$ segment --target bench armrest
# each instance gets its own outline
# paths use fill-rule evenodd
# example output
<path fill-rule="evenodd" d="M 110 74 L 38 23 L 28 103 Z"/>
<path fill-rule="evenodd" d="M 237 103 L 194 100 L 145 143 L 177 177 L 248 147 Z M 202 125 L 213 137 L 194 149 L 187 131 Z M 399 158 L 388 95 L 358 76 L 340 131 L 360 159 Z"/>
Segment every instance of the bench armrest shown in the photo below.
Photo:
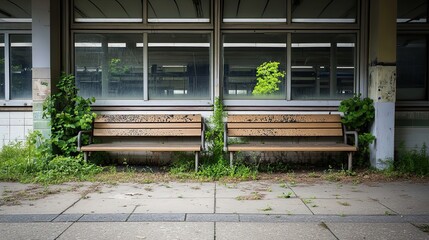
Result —
<path fill-rule="evenodd" d="M 80 151 L 81 149 L 82 143 L 81 145 L 82 134 L 89 134 L 90 136 L 90 144 L 92 141 L 92 131 L 87 130 L 85 131 L 79 131 L 78 135 L 77 136 L 77 150 Z"/>
<path fill-rule="evenodd" d="M 224 150 L 226 153 L 227 149 L 228 142 L 227 129 L 227 122 L 224 122 Z"/>
<path fill-rule="evenodd" d="M 358 135 L 356 131 L 345 131 L 345 135 L 354 135 L 355 140 L 354 144 L 355 144 L 354 146 L 358 147 Z"/>
<path fill-rule="evenodd" d="M 202 121 L 202 129 L 201 138 L 201 142 L 202 150 L 205 150 L 205 133 L 206 125 L 203 119 Z"/>

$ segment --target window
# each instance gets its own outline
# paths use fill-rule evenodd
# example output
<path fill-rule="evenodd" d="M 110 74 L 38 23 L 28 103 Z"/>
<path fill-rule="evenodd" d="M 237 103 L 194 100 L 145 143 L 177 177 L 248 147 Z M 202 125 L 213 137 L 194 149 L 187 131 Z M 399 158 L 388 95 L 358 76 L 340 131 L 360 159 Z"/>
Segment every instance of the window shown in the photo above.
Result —
<path fill-rule="evenodd" d="M 297 23 L 355 23 L 357 14 L 357 0 L 292 0 L 292 22 Z"/>
<path fill-rule="evenodd" d="M 74 0 L 74 18 L 75 22 L 142 22 L 142 15 L 143 11 L 142 6 L 142 1 L 138 0 Z"/>
<path fill-rule="evenodd" d="M 5 23 L 12 22 L 31 22 L 31 0 L 0 0 L 0 23 L 3 22 L 7 22 Z"/>
<path fill-rule="evenodd" d="M 198 22 L 210 22 L 210 0 L 148 0 L 148 22 L 170 22 L 168 23 L 187 22 L 195 23 Z"/>
<path fill-rule="evenodd" d="M 5 48 L 4 35 L 2 34 L 0 34 L 0 100 L 5 99 Z"/>
<path fill-rule="evenodd" d="M 210 82 L 211 78 L 210 69 L 210 34 L 160 33 L 158 34 L 149 34 L 148 54 L 149 68 L 149 99 L 210 99 Z"/>
<path fill-rule="evenodd" d="M 143 99 L 143 34 L 75 34 L 75 72 L 76 82 L 82 96 L 86 97 L 90 97 L 94 96 L 98 99 Z"/>
<path fill-rule="evenodd" d="M 279 68 L 280 71 L 285 71 L 286 67 L 286 41 L 287 35 L 284 33 L 244 33 L 242 34 L 224 34 L 223 38 L 224 40 L 223 46 L 224 64 L 223 72 L 224 74 L 224 97 L 227 99 L 250 99 L 254 98 L 273 99 L 285 99 L 286 90 L 285 79 L 284 77 L 279 85 L 279 90 L 274 94 L 263 96 L 254 96 L 252 93 L 257 82 L 256 77 L 256 68 L 265 62 L 275 61 L 280 63 Z"/>
<path fill-rule="evenodd" d="M 31 34 L 12 34 L 6 33 L 4 34 L 0 34 L 0 100 L 32 100 L 32 51 Z"/>
<path fill-rule="evenodd" d="M 286 22 L 286 16 L 287 2 L 284 0 L 273 0 L 269 1 L 263 0 L 223 0 L 223 22 Z"/>
<path fill-rule="evenodd" d="M 355 66 L 355 35 L 351 34 L 292 34 L 292 52 L 291 56 L 292 64 L 292 99 L 342 99 L 351 97 L 354 92 Z"/>
<path fill-rule="evenodd" d="M 427 71 L 428 67 L 427 42 L 428 40 L 426 35 L 405 35 L 399 35 L 397 41 L 397 100 L 428 100 Z"/>
<path fill-rule="evenodd" d="M 427 0 L 398 0 L 397 2 L 398 6 L 397 11 L 397 22 L 400 23 L 426 23 L 427 21 L 427 10 L 428 6 L 427 4 Z"/>

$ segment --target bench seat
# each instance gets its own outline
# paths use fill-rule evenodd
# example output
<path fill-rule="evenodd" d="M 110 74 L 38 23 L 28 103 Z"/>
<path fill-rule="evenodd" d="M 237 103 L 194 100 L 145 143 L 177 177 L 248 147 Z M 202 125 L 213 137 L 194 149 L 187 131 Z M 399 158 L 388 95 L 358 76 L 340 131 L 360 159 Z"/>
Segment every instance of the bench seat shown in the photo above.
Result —
<path fill-rule="evenodd" d="M 81 151 L 87 152 L 102 151 L 125 151 L 123 152 L 132 151 L 146 151 L 167 152 L 171 152 L 169 151 L 176 152 L 184 151 L 195 152 L 201 150 L 201 144 L 195 143 L 192 144 L 184 142 L 182 143 L 177 143 L 173 144 L 169 143 L 166 144 L 160 143 L 109 143 L 93 144 L 81 147 Z"/>

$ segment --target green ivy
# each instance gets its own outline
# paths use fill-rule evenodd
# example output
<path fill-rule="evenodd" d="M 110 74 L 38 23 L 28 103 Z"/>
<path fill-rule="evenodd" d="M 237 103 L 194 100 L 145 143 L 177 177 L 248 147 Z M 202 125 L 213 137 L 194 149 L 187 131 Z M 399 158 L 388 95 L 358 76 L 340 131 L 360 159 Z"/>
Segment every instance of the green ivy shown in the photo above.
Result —
<path fill-rule="evenodd" d="M 279 71 L 278 67 L 280 63 L 278 62 L 273 62 L 269 61 L 271 62 L 265 62 L 263 63 L 256 69 L 257 71 L 256 75 L 257 79 L 257 83 L 253 90 L 252 94 L 255 95 L 266 95 L 275 93 L 280 90 L 279 89 L 279 85 L 281 82 L 281 80 L 279 80 L 285 76 L 284 72 Z"/>
<path fill-rule="evenodd" d="M 206 130 L 205 135 L 208 146 L 208 152 L 212 161 L 210 162 L 224 161 L 224 148 L 223 150 L 224 144 L 224 126 L 223 121 L 226 115 L 222 101 L 216 97 L 213 109 L 213 114 L 209 120 L 209 125 Z"/>
<path fill-rule="evenodd" d="M 63 75 L 58 84 L 58 92 L 48 97 L 43 105 L 43 118 L 50 118 L 51 132 L 51 139 L 54 153 L 65 156 L 75 156 L 79 155 L 77 148 L 77 135 L 79 131 L 91 129 L 91 125 L 97 114 L 91 112 L 90 104 L 95 102 L 95 98 L 84 99 L 84 98 L 78 95 L 78 89 L 75 84 L 75 78 L 71 75 Z"/>
<path fill-rule="evenodd" d="M 375 137 L 370 132 L 370 127 L 375 117 L 375 109 L 373 105 L 373 100 L 369 98 L 361 98 L 360 94 L 352 98 L 344 100 L 340 103 L 339 111 L 345 114 L 341 120 L 348 130 L 355 130 L 358 134 L 358 143 L 359 151 L 356 157 L 358 166 L 369 166 L 369 144 L 373 143 Z"/>

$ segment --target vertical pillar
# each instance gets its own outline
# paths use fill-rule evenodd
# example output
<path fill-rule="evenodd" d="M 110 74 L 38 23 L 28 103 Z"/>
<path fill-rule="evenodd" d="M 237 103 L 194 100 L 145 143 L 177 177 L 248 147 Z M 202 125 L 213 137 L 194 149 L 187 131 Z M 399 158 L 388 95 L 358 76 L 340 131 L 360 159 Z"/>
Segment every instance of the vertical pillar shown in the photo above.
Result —
<path fill-rule="evenodd" d="M 386 161 L 394 159 L 394 126 L 395 110 L 396 88 L 396 22 L 397 0 L 371 0 L 370 3 L 369 60 L 370 64 L 369 69 L 368 96 L 374 100 L 375 112 L 375 119 L 371 130 L 376 139 L 374 143 L 370 146 L 371 154 L 370 152 L 371 165 L 379 169 L 387 168 Z"/>
<path fill-rule="evenodd" d="M 34 130 L 41 131 L 44 136 L 46 137 L 50 135 L 49 119 L 42 119 L 42 108 L 43 102 L 50 93 L 51 89 L 51 60 L 50 56 L 51 54 L 50 47 L 51 49 L 50 32 L 50 0 L 32 0 L 32 57 L 33 69 L 32 73 L 33 111 L 33 126 Z"/>

